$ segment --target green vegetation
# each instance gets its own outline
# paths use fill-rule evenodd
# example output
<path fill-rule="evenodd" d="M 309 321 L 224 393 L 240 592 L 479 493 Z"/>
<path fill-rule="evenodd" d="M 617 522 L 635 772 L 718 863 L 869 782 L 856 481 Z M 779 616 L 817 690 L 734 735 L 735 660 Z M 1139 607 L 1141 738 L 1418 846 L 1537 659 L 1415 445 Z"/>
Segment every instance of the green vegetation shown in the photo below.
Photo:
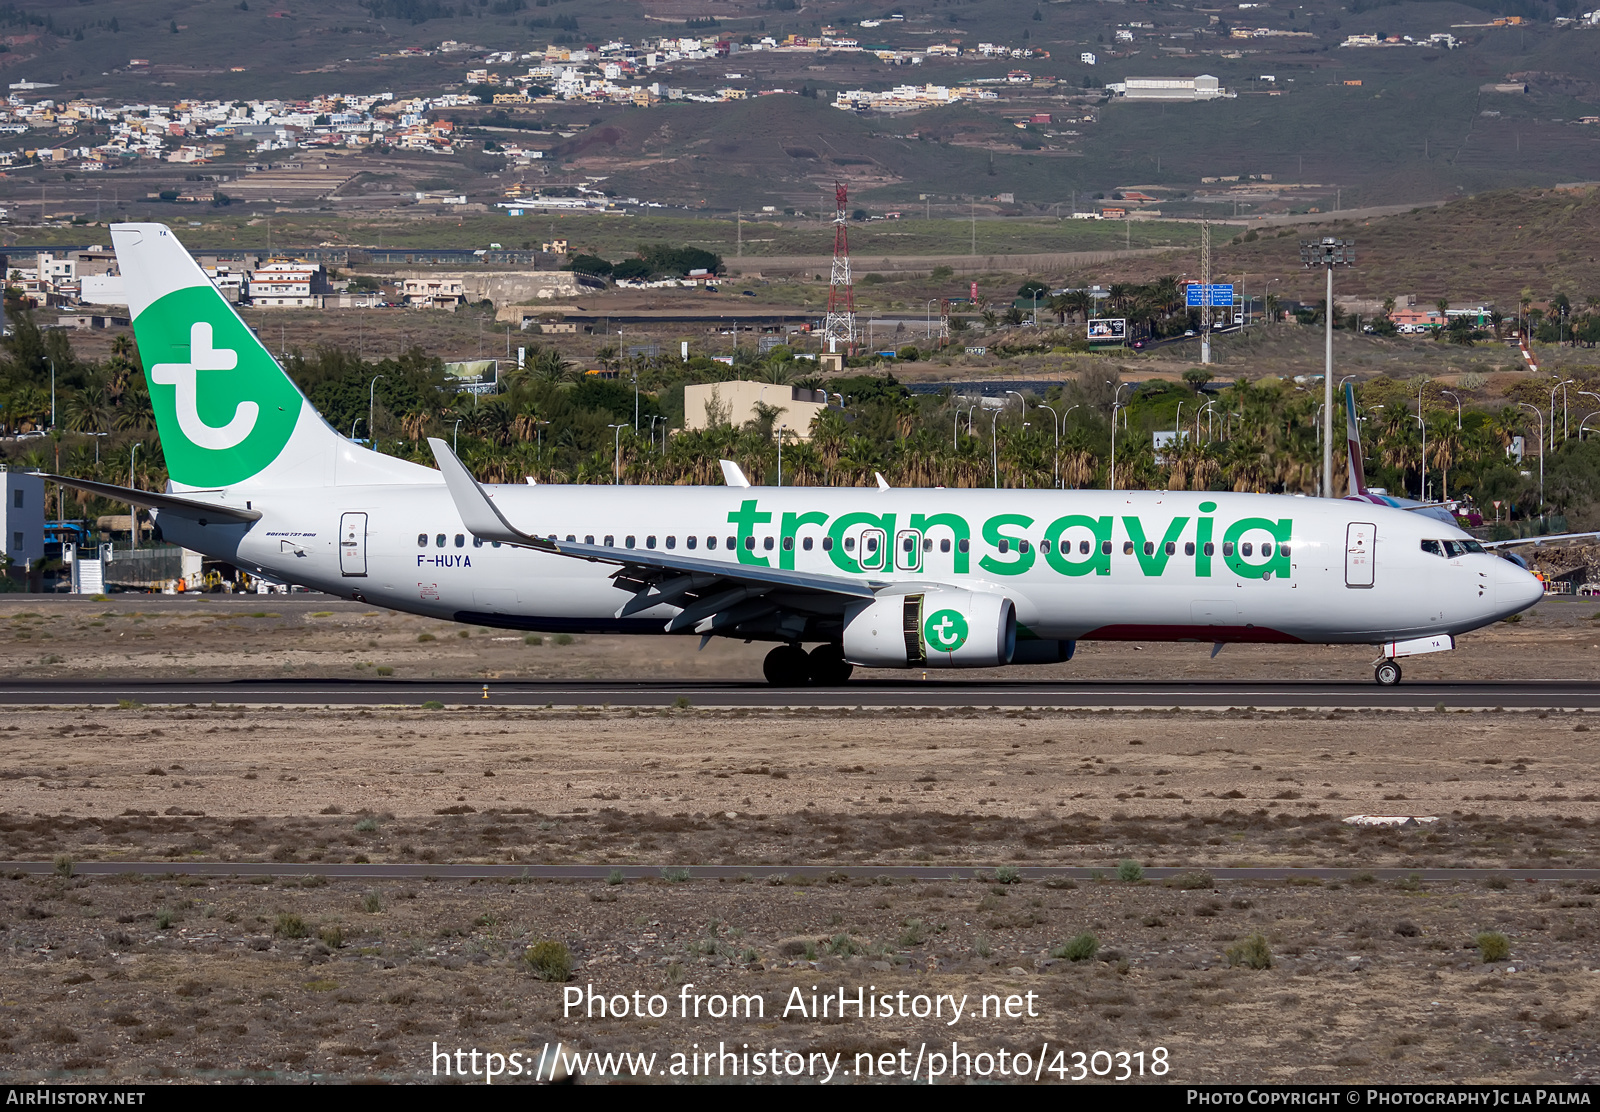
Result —
<path fill-rule="evenodd" d="M 1051 950 L 1051 956 L 1058 959 L 1063 959 L 1073 962 L 1079 962 L 1092 959 L 1099 952 L 1100 942 L 1093 933 L 1085 931 L 1063 942 Z"/>
<path fill-rule="evenodd" d="M 1270 968 L 1272 964 L 1272 956 L 1269 944 L 1263 935 L 1255 933 L 1231 945 L 1225 952 L 1229 966 L 1243 966 L 1250 969 L 1261 970 Z"/>
<path fill-rule="evenodd" d="M 1129 860 L 1124 860 L 1119 863 L 1117 871 L 1117 876 L 1120 881 L 1132 883 L 1142 881 L 1144 874 L 1143 868 L 1137 861 Z"/>
<path fill-rule="evenodd" d="M 523 959 L 535 976 L 544 981 L 561 982 L 570 979 L 573 964 L 573 960 L 567 945 L 558 941 L 544 940 L 535 943 L 524 952 Z"/>
<path fill-rule="evenodd" d="M 273 929 L 275 934 L 286 939 L 298 939 L 306 937 L 309 933 L 308 927 L 300 916 L 290 913 L 280 913 L 275 920 Z"/>
<path fill-rule="evenodd" d="M 1511 951 L 1510 939 L 1500 931 L 1486 931 L 1477 934 L 1474 941 L 1485 964 L 1509 960 Z"/>

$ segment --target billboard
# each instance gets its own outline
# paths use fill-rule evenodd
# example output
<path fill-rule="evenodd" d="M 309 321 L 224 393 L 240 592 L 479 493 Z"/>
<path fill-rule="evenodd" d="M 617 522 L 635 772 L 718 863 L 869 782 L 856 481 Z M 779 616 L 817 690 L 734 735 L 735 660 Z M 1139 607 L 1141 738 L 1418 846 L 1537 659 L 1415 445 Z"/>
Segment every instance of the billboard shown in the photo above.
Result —
<path fill-rule="evenodd" d="M 1087 337 L 1090 343 L 1124 343 L 1127 337 L 1126 318 L 1092 318 L 1087 323 Z"/>

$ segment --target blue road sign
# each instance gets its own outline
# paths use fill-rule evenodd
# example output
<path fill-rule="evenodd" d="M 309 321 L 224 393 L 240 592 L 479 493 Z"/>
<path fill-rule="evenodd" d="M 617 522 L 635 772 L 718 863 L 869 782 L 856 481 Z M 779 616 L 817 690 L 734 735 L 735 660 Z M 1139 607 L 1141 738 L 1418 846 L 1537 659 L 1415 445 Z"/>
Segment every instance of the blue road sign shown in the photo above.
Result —
<path fill-rule="evenodd" d="M 1215 284 L 1208 286 L 1192 284 L 1186 287 L 1186 305 L 1190 307 L 1217 306 L 1230 306 L 1234 304 L 1234 287 L 1229 284 Z"/>

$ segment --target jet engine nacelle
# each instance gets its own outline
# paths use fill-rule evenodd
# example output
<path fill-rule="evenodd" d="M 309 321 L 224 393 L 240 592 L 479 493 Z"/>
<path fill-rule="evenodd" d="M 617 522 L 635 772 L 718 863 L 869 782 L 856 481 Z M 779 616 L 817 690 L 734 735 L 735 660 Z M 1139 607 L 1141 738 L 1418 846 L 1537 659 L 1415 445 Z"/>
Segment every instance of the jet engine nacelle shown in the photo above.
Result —
<path fill-rule="evenodd" d="M 846 659 L 858 665 L 872 667 L 995 667 L 1011 663 L 1016 647 L 1016 617 L 1013 602 L 1001 595 L 955 589 L 933 589 L 925 592 L 881 596 L 847 613 L 842 646 Z"/>

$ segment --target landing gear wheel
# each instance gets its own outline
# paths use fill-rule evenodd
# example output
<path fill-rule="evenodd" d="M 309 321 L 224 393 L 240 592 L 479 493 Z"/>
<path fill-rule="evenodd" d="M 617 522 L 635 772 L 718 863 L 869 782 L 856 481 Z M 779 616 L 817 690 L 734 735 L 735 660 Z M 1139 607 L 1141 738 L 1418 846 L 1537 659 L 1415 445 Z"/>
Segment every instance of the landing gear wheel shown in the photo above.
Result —
<path fill-rule="evenodd" d="M 842 647 L 837 644 L 824 644 L 811 651 L 807 659 L 811 683 L 821 686 L 836 686 L 845 684 L 849 679 L 853 671 L 853 665 L 844 658 Z"/>
<path fill-rule="evenodd" d="M 1395 686 L 1401 681 L 1402 675 L 1400 666 L 1394 660 L 1385 660 L 1376 665 L 1374 675 L 1377 682 L 1384 686 Z"/>
<path fill-rule="evenodd" d="M 764 660 L 763 671 L 768 682 L 774 686 L 787 687 L 805 686 L 810 680 L 809 659 L 805 651 L 799 645 L 785 644 L 771 650 Z"/>

